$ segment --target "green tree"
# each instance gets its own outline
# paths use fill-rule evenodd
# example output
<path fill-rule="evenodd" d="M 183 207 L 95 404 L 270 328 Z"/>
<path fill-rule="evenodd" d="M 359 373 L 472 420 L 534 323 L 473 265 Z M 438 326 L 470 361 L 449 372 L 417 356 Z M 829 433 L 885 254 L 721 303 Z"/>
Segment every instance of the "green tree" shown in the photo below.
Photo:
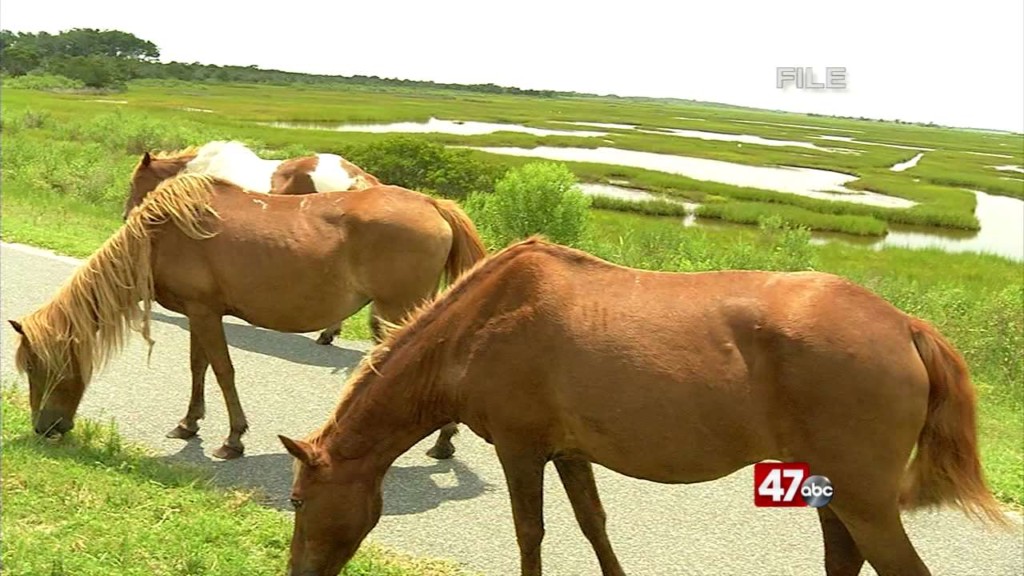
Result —
<path fill-rule="evenodd" d="M 47 72 L 80 81 L 86 86 L 98 88 L 120 86 L 129 78 L 125 70 L 116 59 L 100 56 L 71 56 L 51 59 L 47 65 Z"/>
<path fill-rule="evenodd" d="M 508 171 L 496 184 L 493 194 L 472 193 L 465 204 L 490 241 L 501 247 L 536 234 L 542 234 L 552 241 L 571 246 L 579 246 L 585 235 L 591 201 L 581 190 L 574 175 L 565 164 L 539 160 Z"/>
<path fill-rule="evenodd" d="M 17 76 L 27 74 L 39 68 L 43 60 L 42 56 L 36 46 L 29 44 L 25 44 L 13 43 L 8 46 L 6 42 L 0 60 L 0 67 L 5 73 Z"/>
<path fill-rule="evenodd" d="M 159 51 L 155 44 L 123 31 L 76 28 L 53 35 L 43 32 L 37 33 L 16 33 L 5 30 L 0 32 L 0 68 L 7 74 L 18 76 L 41 69 L 83 81 L 86 85 L 99 87 L 116 85 L 133 76 L 132 64 L 140 62 L 155 62 L 159 57 Z"/>

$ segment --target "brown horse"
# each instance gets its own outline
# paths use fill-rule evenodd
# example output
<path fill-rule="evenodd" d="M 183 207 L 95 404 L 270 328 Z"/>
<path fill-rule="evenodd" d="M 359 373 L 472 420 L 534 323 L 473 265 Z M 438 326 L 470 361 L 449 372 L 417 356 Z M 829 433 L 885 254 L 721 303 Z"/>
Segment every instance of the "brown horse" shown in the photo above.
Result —
<path fill-rule="evenodd" d="M 191 147 L 175 152 L 144 153 L 132 173 L 130 191 L 123 208 L 123 218 L 164 180 L 182 173 L 197 173 L 211 175 L 234 183 L 250 191 L 272 194 L 306 194 L 329 191 L 359 190 L 382 185 L 376 177 L 338 155 L 324 153 L 281 160 L 263 159 L 239 141 L 212 141 L 200 147 Z M 324 329 L 316 340 L 318 344 L 329 345 L 341 330 L 341 323 Z"/>
<path fill-rule="evenodd" d="M 593 547 L 605 576 L 624 575 L 609 540 L 592 470 L 594 462 L 625 475 L 661 483 L 694 483 L 717 479 L 765 459 L 801 461 L 832 481 L 835 493 L 829 505 L 817 510 L 824 536 L 827 575 L 857 575 L 866 559 L 881 576 L 929 574 L 902 527 L 900 508 L 951 503 L 1005 526 L 1008 522 L 986 487 L 976 445 L 975 394 L 963 359 L 935 329 L 849 281 L 828 274 L 745 271 L 666 273 L 620 267 L 576 250 L 532 239 L 513 245 L 483 261 L 376 347 L 348 382 L 333 416 L 306 440 L 280 439 L 297 461 L 291 499 L 296 510 L 289 565 L 291 576 L 336 575 L 380 519 L 382 478 L 394 459 L 448 421 L 462 422 L 495 447 L 508 484 L 523 576 L 541 575 L 543 469 L 553 460 L 582 530 Z M 916 444 L 917 458 L 905 469 Z"/>
<path fill-rule="evenodd" d="M 233 184 L 204 175 L 186 174 L 164 181 L 129 216 L 125 224 L 78 269 L 47 304 L 11 326 L 22 335 L 16 358 L 18 368 L 28 374 L 33 421 L 37 434 L 64 433 L 72 428 L 74 415 L 93 371 L 123 344 L 127 328 L 136 328 L 148 341 L 151 300 L 186 316 L 189 322 L 192 390 L 187 414 L 168 435 L 179 439 L 194 436 L 205 413 L 204 393 L 207 368 L 212 366 L 227 406 L 231 434 L 214 454 L 221 458 L 239 457 L 244 449 L 240 437 L 249 428 L 235 386 L 234 372 L 221 319 L 228 314 L 260 327 L 283 332 L 308 332 L 342 320 L 371 302 L 374 331 L 380 337 L 381 323 L 398 324 L 417 306 L 435 296 L 442 280 L 452 281 L 487 254 L 473 224 L 456 203 L 393 186 L 301 196 L 272 196 L 248 192 Z M 443 459 L 455 451 L 450 442 L 455 424 L 446 427 L 430 455 Z"/>

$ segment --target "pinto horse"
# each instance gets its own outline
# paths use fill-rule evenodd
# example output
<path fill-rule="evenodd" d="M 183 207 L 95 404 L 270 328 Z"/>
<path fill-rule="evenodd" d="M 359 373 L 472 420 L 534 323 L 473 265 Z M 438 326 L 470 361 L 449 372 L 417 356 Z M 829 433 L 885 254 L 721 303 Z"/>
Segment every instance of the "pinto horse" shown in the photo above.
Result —
<path fill-rule="evenodd" d="M 825 571 L 829 576 L 857 575 L 866 559 L 881 576 L 921 576 L 930 574 L 903 530 L 900 509 L 951 503 L 1003 526 L 1009 525 L 983 480 L 976 437 L 975 393 L 962 357 L 933 327 L 841 277 L 820 273 L 729 271 L 697 273 L 652 272 L 615 265 L 583 252 L 533 238 L 514 244 L 481 262 L 435 300 L 419 308 L 403 326 L 390 330 L 348 380 L 332 417 L 303 441 L 279 436 L 295 463 L 291 500 L 295 512 L 288 573 L 292 576 L 337 575 L 376 524 L 382 511 L 382 479 L 392 462 L 423 438 L 449 422 L 461 422 L 494 446 L 507 480 L 523 576 L 541 575 L 543 475 L 547 462 L 553 461 L 584 535 L 592 545 L 604 576 L 625 575 L 610 542 L 592 468 L 593 462 L 630 477 L 662 483 L 695 483 L 718 479 L 762 460 L 802 461 L 832 481 L 835 495 L 827 506 L 816 509 L 824 535 Z"/>
<path fill-rule="evenodd" d="M 302 196 L 254 194 L 226 181 L 200 174 L 184 174 L 163 182 L 129 215 L 124 225 L 83 264 L 45 305 L 11 325 L 21 336 L 15 363 L 28 376 L 33 424 L 37 434 L 65 433 L 73 427 L 74 416 L 92 374 L 123 344 L 128 328 L 139 330 L 150 345 L 149 326 L 152 301 L 186 316 L 189 323 L 192 390 L 186 415 L 167 436 L 182 439 L 194 436 L 205 413 L 205 374 L 212 367 L 227 406 L 230 434 L 213 455 L 227 459 L 243 455 L 241 437 L 249 427 L 238 395 L 221 317 L 232 315 L 259 327 L 282 332 L 308 332 L 342 320 L 370 303 L 374 334 L 382 338 L 382 324 L 395 325 L 438 292 L 442 279 L 451 282 L 487 254 L 473 223 L 455 202 L 392 186 Z M 430 455 L 447 459 L 454 451 L 450 440 L 456 429 L 454 424 L 444 429 Z"/>
<path fill-rule="evenodd" d="M 230 181 L 252 192 L 301 195 L 320 192 L 358 190 L 382 185 L 376 177 L 338 155 L 324 153 L 281 160 L 263 159 L 239 141 L 212 141 L 200 147 L 191 147 L 175 152 L 145 152 L 133 171 L 130 190 L 123 209 L 123 219 L 161 182 L 173 176 L 184 173 L 206 174 Z M 318 344 L 329 345 L 342 329 L 340 323 L 323 330 L 316 340 Z"/>

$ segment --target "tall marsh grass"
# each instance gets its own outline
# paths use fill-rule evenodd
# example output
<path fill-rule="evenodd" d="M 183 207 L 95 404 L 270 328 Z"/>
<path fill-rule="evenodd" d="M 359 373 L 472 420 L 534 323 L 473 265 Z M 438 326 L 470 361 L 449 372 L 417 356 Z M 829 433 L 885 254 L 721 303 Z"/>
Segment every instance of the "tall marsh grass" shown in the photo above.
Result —
<path fill-rule="evenodd" d="M 863 236 L 884 236 L 888 229 L 885 222 L 872 216 L 843 214 L 825 214 L 814 212 L 798 206 L 757 202 L 725 202 L 702 205 L 696 209 L 696 214 L 702 218 L 712 218 L 740 224 L 757 224 L 764 216 L 776 216 L 793 224 L 817 231 L 831 231 Z"/>

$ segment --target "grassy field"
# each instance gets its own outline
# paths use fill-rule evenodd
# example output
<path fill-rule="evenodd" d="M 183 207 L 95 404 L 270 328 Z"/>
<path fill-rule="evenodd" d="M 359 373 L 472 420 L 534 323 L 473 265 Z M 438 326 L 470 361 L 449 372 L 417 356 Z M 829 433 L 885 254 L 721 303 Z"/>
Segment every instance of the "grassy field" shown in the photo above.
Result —
<path fill-rule="evenodd" d="M 198 469 L 165 463 L 120 436 L 113 425 L 80 419 L 75 432 L 57 445 L 32 434 L 26 397 L 7 384 L 2 393 L 3 430 L 2 483 L 4 545 L 2 553 L 3 572 L 11 576 L 109 576 L 176 576 L 205 574 L 258 576 L 284 574 L 291 533 L 291 518 L 260 503 L 260 494 L 216 488 Z M 447 563 L 404 557 L 371 544 L 363 547 L 343 574 L 349 576 L 456 576 L 464 573 Z"/>
<path fill-rule="evenodd" d="M 859 177 L 847 188 L 873 191 L 919 202 L 910 209 L 886 208 L 810 198 L 799 195 L 705 181 L 656 171 L 583 162 L 567 163 L 581 179 L 599 182 L 619 180 L 636 187 L 668 193 L 697 202 L 742 202 L 742 208 L 709 210 L 703 216 L 748 223 L 751 208 L 768 215 L 792 216 L 800 206 L 801 222 L 813 230 L 883 235 L 891 222 L 971 230 L 979 228 L 974 213 L 974 196 L 962 188 L 1024 198 L 1024 179 L 1017 173 L 994 170 L 993 165 L 1024 165 L 1021 136 L 816 117 L 695 104 L 670 106 L 652 102 L 589 98 L 537 98 L 423 91 L 322 90 L 301 87 L 186 84 L 177 82 L 139 81 L 127 92 L 102 97 L 6 90 L 4 108 L 13 114 L 28 109 L 44 111 L 66 137 L 87 137 L 114 125 L 132 124 L 145 135 L 142 119 L 178 125 L 178 135 L 236 137 L 270 148 L 297 150 L 296 141 L 309 150 L 347 152 L 354 146 L 387 138 L 387 134 L 272 127 L 271 122 L 315 123 L 422 121 L 431 118 L 512 123 L 539 128 L 607 131 L 607 137 L 545 136 L 508 132 L 480 135 L 424 134 L 423 139 L 446 144 L 468 146 L 571 146 L 581 148 L 612 147 L 719 160 L 757 166 L 781 165 L 830 170 Z M 822 149 L 741 144 L 682 137 L 662 132 L 671 128 L 746 134 L 769 139 L 814 143 Z M 599 121 L 642 126 L 645 132 L 627 128 L 600 128 L 567 124 L 576 121 Z M 917 155 L 917 148 L 928 149 L 917 166 L 903 172 L 890 172 L 889 167 Z M 475 152 L 487 160 L 517 166 L 528 159 Z M 136 137 L 124 140 L 124 151 L 136 153 L 144 140 Z M 69 129 L 60 120 L 81 121 L 87 117 L 95 121 Z M 852 142 L 819 139 L 823 135 L 855 138 Z M 171 148 L 177 140 L 173 136 L 162 143 Z M 895 148 L 878 144 L 894 144 L 916 149 Z"/>
<path fill-rule="evenodd" d="M 915 150 L 839 141 L 815 141 L 818 145 L 859 151 L 855 154 L 718 142 L 608 128 L 613 144 L 590 138 L 503 133 L 480 136 L 422 135 L 422 141 L 466 146 L 620 146 L 760 165 L 781 164 L 831 169 L 859 176 L 849 186 L 920 201 L 910 210 L 876 208 L 696 180 L 642 169 L 573 162 L 566 163 L 581 180 L 622 184 L 701 204 L 697 219 L 750 224 L 697 227 L 680 227 L 681 207 L 664 200 L 642 203 L 595 199 L 580 247 L 617 263 L 648 269 L 686 271 L 740 268 L 826 271 L 844 275 L 871 288 L 901 308 L 935 323 L 964 353 L 980 392 L 980 424 L 984 466 L 996 495 L 1009 506 L 1024 508 L 1024 366 L 1024 269 L 1020 263 L 996 256 L 896 249 L 872 250 L 842 243 L 812 244 L 808 230 L 831 230 L 873 237 L 895 222 L 975 229 L 974 197 L 960 186 L 1021 198 L 1024 187 L 1011 172 L 996 172 L 986 166 L 1024 163 L 1020 136 L 753 111 L 730 107 L 587 98 L 550 99 L 440 92 L 378 91 L 143 82 L 122 93 L 102 95 L 61 94 L 5 88 L 2 106 L 3 191 L 2 238 L 85 258 L 118 227 L 130 173 L 141 152 L 150 149 L 174 149 L 215 139 L 240 138 L 266 156 L 285 157 L 313 151 L 335 152 L 378 163 L 397 174 L 437 173 L 438 165 L 416 163 L 406 148 L 372 148 L 392 141 L 392 135 L 270 127 L 271 121 L 384 122 L 436 118 L 508 122 L 563 130 L 572 127 L 553 120 L 606 122 L 754 134 L 765 138 L 803 140 L 822 133 L 848 136 L 860 141 L 931 148 L 914 169 L 892 173 L 888 167 L 914 156 Z M 22 437 L 14 399 L 4 398 L 4 562 L 12 574 L 36 573 L 42 564 L 27 564 L 26 549 L 46 550 L 39 561 L 73 574 L 111 572 L 114 559 L 147 553 L 151 536 L 140 526 L 138 540 L 81 542 L 72 533 L 105 529 L 92 509 L 62 518 L 65 488 L 92 476 L 105 483 L 99 492 L 146 484 L 154 473 L 132 471 L 144 464 L 122 466 L 121 452 L 95 465 L 81 454 L 101 453 L 108 434 L 98 427 L 75 449 L 65 453 Z M 196 559 L 184 551 L 190 542 L 174 542 L 152 553 L 168 562 L 228 562 L 230 549 L 251 550 L 252 574 L 279 568 L 290 525 L 251 501 L 166 482 L 170 492 L 157 492 L 159 506 L 179 506 L 216 516 L 220 532 Z M 491 177 L 481 166 L 516 167 L 530 160 L 475 152 L 430 186 L 464 172 Z M 59 465 L 70 473 L 49 475 L 31 499 L 17 491 L 19 474 L 29 477 Z M 343 338 L 367 339 L 366 310 L 344 323 Z M 260 527 L 243 533 L 265 535 L 265 540 L 242 540 L 230 522 L 251 522 Z M 374 565 L 371 550 L 365 574 L 403 574 L 383 561 Z M 73 552 L 79 545 L 94 546 L 95 568 Z M 25 532 L 35 509 L 42 518 L 37 532 Z M 29 465 L 42 456 L 59 464 Z M 981 156 L 969 152 L 1008 155 L 1012 158 Z"/>

